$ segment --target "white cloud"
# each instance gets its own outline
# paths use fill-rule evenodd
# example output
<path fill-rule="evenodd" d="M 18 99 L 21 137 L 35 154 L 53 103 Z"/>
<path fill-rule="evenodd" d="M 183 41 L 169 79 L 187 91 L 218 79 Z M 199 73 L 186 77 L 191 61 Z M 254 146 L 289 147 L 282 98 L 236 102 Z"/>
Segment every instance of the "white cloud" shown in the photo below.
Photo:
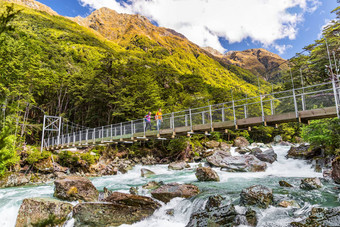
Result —
<path fill-rule="evenodd" d="M 129 0 L 128 4 L 124 3 L 120 4 L 117 0 L 78 0 L 84 5 L 88 5 L 96 9 L 103 7 L 107 7 L 115 10 L 120 13 L 141 14 L 157 22 L 160 26 L 173 29 L 181 33 L 193 42 L 201 46 L 210 46 L 222 52 L 226 51 L 220 43 L 219 38 L 224 38 L 231 43 L 240 42 L 249 37 L 254 42 L 258 42 L 265 46 L 273 46 L 278 50 L 284 51 L 287 47 L 276 45 L 275 41 L 286 38 L 291 39 L 295 39 L 298 31 L 297 26 L 299 22 L 303 21 L 303 14 L 314 12 L 321 3 L 317 0 Z"/>
<path fill-rule="evenodd" d="M 286 44 L 282 45 L 275 44 L 271 45 L 271 46 L 279 52 L 279 54 L 283 54 L 285 53 L 287 49 L 292 48 L 292 45 L 284 45 Z"/>

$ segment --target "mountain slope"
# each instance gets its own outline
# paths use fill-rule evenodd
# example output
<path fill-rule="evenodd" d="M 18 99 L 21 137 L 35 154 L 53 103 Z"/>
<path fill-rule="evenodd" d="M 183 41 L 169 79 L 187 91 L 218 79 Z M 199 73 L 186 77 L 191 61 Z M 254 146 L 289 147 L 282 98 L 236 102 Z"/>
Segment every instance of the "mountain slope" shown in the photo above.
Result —
<path fill-rule="evenodd" d="M 119 23 L 116 30 L 105 29 L 106 33 L 99 28 L 107 22 L 102 20 L 96 31 L 80 25 L 64 17 L 50 14 L 21 6 L 15 5 L 15 9 L 22 9 L 13 23 L 17 30 L 1 35 L 3 42 L 0 52 L 0 94 L 12 100 L 22 100 L 22 109 L 26 108 L 24 103 L 32 103 L 52 115 L 61 115 L 83 125 L 95 126 L 139 118 L 145 115 L 146 111 L 164 107 L 165 112 L 175 111 L 187 108 L 228 101 L 232 98 L 229 90 L 234 89 L 234 97 L 252 96 L 257 95 L 258 89 L 253 80 L 244 81 L 248 78 L 249 74 L 236 70 L 229 70 L 209 56 L 205 51 L 175 32 L 163 28 L 159 29 L 143 18 L 136 16 L 116 15 L 111 10 L 103 9 L 106 18 L 119 17 L 128 18 L 125 24 L 128 29 L 124 30 L 124 24 Z M 31 119 L 39 119 L 40 110 L 34 109 L 29 112 Z M 0 12 L 9 4 L 0 0 Z M 269 91 L 269 85 L 263 82 L 262 89 Z M 121 37 L 116 40 L 111 37 Z"/>
<path fill-rule="evenodd" d="M 283 70 L 287 70 L 288 66 L 286 60 L 282 58 L 278 55 L 266 50 L 262 48 L 256 49 L 250 49 L 242 51 L 229 51 L 224 55 L 214 49 L 210 47 L 203 48 L 212 55 L 214 59 L 215 59 L 228 68 L 228 65 L 232 65 L 240 67 L 244 69 L 248 70 L 255 75 L 261 77 L 267 81 L 277 83 L 280 79 L 280 72 Z"/>
<path fill-rule="evenodd" d="M 287 68 L 286 60 L 281 58 L 280 56 L 270 52 L 264 49 L 260 48 L 261 49 L 251 49 L 243 51 L 231 51 L 227 53 L 222 59 L 226 63 L 235 65 L 249 70 L 256 75 L 259 75 L 271 82 L 276 81 L 275 77 L 278 72 Z"/>
<path fill-rule="evenodd" d="M 45 5 L 34 0 L 0 0 L 2 1 L 6 1 L 8 2 L 17 4 L 29 7 L 33 9 L 35 9 L 41 11 L 46 12 L 51 15 L 59 15 L 56 12 L 49 7 Z"/>
<path fill-rule="evenodd" d="M 151 54 L 153 58 L 162 58 L 165 62 L 170 62 L 182 73 L 188 74 L 197 73 L 203 75 L 206 82 L 214 86 L 230 89 L 234 87 L 241 90 L 246 93 L 248 91 L 253 89 L 248 89 L 243 86 L 242 76 L 231 72 L 221 65 L 205 50 L 188 40 L 182 35 L 172 30 L 165 28 L 155 26 L 145 17 L 138 15 L 120 14 L 108 8 L 101 8 L 85 18 L 77 17 L 72 19 L 81 25 L 92 29 L 100 33 L 108 39 L 117 43 L 127 49 L 137 49 Z M 263 80 L 262 83 L 266 84 Z"/>

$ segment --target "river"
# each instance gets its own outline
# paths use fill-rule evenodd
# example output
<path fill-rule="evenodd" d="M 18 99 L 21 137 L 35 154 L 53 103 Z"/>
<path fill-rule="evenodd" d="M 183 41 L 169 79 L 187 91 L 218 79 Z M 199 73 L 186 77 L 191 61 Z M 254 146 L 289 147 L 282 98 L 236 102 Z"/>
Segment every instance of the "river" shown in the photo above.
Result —
<path fill-rule="evenodd" d="M 324 186 L 320 190 L 304 191 L 299 188 L 301 179 L 307 177 L 322 177 L 322 174 L 314 171 L 311 165 L 302 160 L 286 159 L 285 157 L 290 147 L 275 146 L 274 149 L 278 156 L 278 160 L 272 164 L 268 164 L 268 169 L 264 172 L 250 173 L 230 173 L 221 171 L 217 168 L 213 169 L 220 175 L 220 182 L 198 182 L 195 176 L 195 168 L 199 163 L 190 163 L 191 169 L 178 171 L 168 170 L 167 165 L 141 166 L 135 166 L 129 173 L 110 176 L 100 177 L 91 179 L 94 185 L 101 191 L 105 187 L 113 191 L 128 192 L 130 187 L 139 187 L 139 193 L 142 195 L 151 196 L 149 191 L 140 187 L 150 181 L 162 181 L 165 183 L 175 182 L 182 183 L 191 183 L 197 185 L 200 189 L 202 193 L 195 197 L 190 199 L 175 198 L 166 204 L 162 203 L 162 207 L 155 212 L 152 216 L 140 222 L 130 225 L 123 225 L 123 226 L 146 227 L 177 227 L 185 226 L 188 222 L 191 214 L 203 207 L 206 200 L 209 196 L 219 194 L 226 198 L 225 203 L 235 203 L 238 210 L 244 208 L 237 206 L 241 190 L 252 185 L 259 184 L 266 186 L 273 189 L 274 198 L 284 198 L 287 200 L 294 200 L 299 204 L 301 208 L 282 208 L 271 206 L 267 209 L 256 209 L 259 222 L 257 226 L 287 226 L 288 223 L 301 220 L 304 216 L 313 206 L 330 207 L 340 206 L 338 190 L 334 184 L 330 182 L 323 182 Z M 37 197 L 53 197 L 54 186 L 51 184 L 36 186 L 28 186 L 12 188 L 0 189 L 0 226 L 5 227 L 10 227 L 15 226 L 16 217 L 21 203 L 24 198 Z M 140 175 L 140 168 L 147 168 L 155 172 L 155 176 L 148 178 L 142 178 Z M 293 185 L 293 188 L 284 188 L 279 186 L 279 180 L 284 180 Z M 174 215 L 172 216 L 166 214 L 167 209 L 174 209 Z M 73 220 L 66 222 L 67 227 L 73 225 Z M 238 155 L 232 147 L 232 155 Z"/>

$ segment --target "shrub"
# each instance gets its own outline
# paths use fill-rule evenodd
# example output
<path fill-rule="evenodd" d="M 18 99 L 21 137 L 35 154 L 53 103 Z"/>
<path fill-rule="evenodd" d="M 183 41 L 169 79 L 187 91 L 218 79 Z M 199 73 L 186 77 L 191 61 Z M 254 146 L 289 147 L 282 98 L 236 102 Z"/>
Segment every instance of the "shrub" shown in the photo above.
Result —
<path fill-rule="evenodd" d="M 72 167 L 77 165 L 79 160 L 79 156 L 78 156 L 70 151 L 62 151 L 59 155 L 59 161 L 58 161 L 60 165 L 68 167 Z"/>
<path fill-rule="evenodd" d="M 30 147 L 28 153 L 28 157 L 26 159 L 27 162 L 32 165 L 33 164 L 40 161 L 41 160 L 48 158 L 51 156 L 51 152 L 47 151 L 42 151 L 44 152 L 39 151 L 38 149 L 34 147 Z"/>
<path fill-rule="evenodd" d="M 97 155 L 93 155 L 89 152 L 86 153 L 82 154 L 81 153 L 80 158 L 85 161 L 86 161 L 87 164 L 90 165 L 94 164 L 99 158 L 99 156 Z"/>
<path fill-rule="evenodd" d="M 318 120 L 312 121 L 310 125 L 304 126 L 302 129 L 302 138 L 306 141 L 310 142 L 312 145 L 325 147 L 327 153 L 335 154 L 336 150 L 340 148 L 340 120 L 336 118 L 332 119 L 328 119 Z"/>
<path fill-rule="evenodd" d="M 14 166 L 19 160 L 19 158 L 16 152 L 15 146 L 15 142 L 16 138 L 14 135 L 10 135 L 8 127 L 4 127 L 2 131 L 0 133 L 0 177 L 4 175 L 7 170 L 12 166 Z"/>
<path fill-rule="evenodd" d="M 222 142 L 222 136 L 220 132 L 212 132 L 209 134 L 211 134 L 210 138 L 213 140 L 215 140 L 219 142 Z"/>
<path fill-rule="evenodd" d="M 174 139 L 170 141 L 167 147 L 167 149 L 169 152 L 169 154 L 170 156 L 179 152 L 183 151 L 187 147 L 187 143 L 189 140 L 189 138 L 185 137 L 180 137 L 175 139 Z"/>

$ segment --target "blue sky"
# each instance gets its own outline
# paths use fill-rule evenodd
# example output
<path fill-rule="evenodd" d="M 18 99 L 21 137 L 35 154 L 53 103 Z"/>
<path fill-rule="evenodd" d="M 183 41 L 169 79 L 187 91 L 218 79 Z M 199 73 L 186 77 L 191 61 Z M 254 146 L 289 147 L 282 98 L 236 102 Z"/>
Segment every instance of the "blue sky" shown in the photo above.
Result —
<path fill-rule="evenodd" d="M 156 22 L 162 26 L 172 28 L 188 37 L 190 40 L 201 46 L 211 46 L 221 52 L 232 50 L 243 50 L 253 48 L 265 48 L 285 58 L 289 58 L 302 51 L 303 47 L 318 39 L 322 28 L 328 21 L 336 17 L 330 12 L 340 4 L 335 0 L 290 0 L 286 1 L 280 0 L 238 0 L 236 4 L 236 0 L 161 0 L 157 1 L 143 0 L 133 0 L 128 4 L 121 0 L 37 0 L 50 7 L 61 15 L 73 17 L 78 16 L 86 17 L 94 10 L 104 6 L 111 8 L 121 13 L 136 13 L 141 14 Z"/>

